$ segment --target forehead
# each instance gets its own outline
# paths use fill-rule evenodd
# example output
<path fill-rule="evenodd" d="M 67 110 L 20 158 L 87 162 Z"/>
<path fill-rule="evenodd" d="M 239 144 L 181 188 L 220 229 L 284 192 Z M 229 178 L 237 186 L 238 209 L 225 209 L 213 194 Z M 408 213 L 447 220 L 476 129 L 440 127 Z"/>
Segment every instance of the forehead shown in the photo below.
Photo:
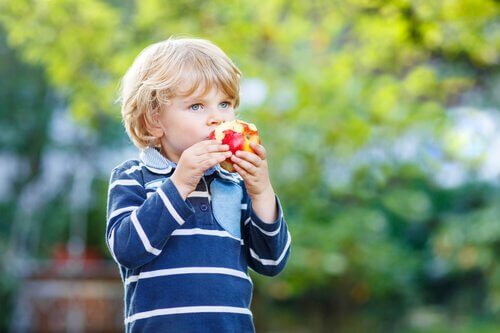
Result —
<path fill-rule="evenodd" d="M 190 75 L 184 75 L 179 79 L 175 88 L 175 94 L 180 96 L 193 95 L 203 95 L 207 88 L 205 83 L 200 82 Z"/>
<path fill-rule="evenodd" d="M 217 93 L 232 98 L 222 87 L 221 83 L 216 80 L 209 80 L 206 76 L 200 75 L 184 75 L 179 78 L 174 93 L 176 96 L 183 97 L 201 98 L 215 91 Z"/>

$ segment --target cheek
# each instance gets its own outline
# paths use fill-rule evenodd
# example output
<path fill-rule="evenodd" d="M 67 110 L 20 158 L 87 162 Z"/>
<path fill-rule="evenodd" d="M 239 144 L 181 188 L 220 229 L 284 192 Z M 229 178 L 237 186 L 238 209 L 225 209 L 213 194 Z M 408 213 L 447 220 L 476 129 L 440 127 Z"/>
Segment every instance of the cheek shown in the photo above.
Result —
<path fill-rule="evenodd" d="M 228 121 L 234 120 L 236 119 L 235 114 L 235 110 L 233 109 L 229 110 L 228 110 L 225 116 L 225 120 Z"/>

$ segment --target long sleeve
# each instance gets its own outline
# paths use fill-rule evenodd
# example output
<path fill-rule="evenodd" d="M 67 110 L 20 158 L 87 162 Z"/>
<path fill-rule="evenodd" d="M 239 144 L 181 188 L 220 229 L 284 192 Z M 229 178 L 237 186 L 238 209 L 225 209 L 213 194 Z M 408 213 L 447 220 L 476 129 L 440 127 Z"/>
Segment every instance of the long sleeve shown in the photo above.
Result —
<path fill-rule="evenodd" d="M 171 234 L 182 225 L 194 212 L 193 208 L 181 198 L 174 184 L 168 178 L 153 194 L 147 196 L 138 168 L 134 166 L 128 169 L 118 168 L 112 171 L 108 193 L 106 240 L 111 253 L 116 262 L 125 267 L 132 269 L 139 267 L 151 261 L 160 254 Z"/>
<path fill-rule="evenodd" d="M 285 220 L 283 214 L 281 204 L 276 196 L 276 202 L 278 209 L 278 217 L 276 221 L 270 224 L 264 222 L 252 211 L 251 202 L 245 192 L 244 200 L 246 200 L 246 209 L 243 215 L 244 238 L 247 254 L 249 266 L 255 271 L 263 275 L 272 276 L 279 274 L 284 268 L 290 253 L 291 237 Z"/>

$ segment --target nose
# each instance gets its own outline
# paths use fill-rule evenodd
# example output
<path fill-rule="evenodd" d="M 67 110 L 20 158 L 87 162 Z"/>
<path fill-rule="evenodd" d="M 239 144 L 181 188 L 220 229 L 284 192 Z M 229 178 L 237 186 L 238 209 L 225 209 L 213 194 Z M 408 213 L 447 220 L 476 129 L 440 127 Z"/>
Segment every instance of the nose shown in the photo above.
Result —
<path fill-rule="evenodd" d="M 220 124 L 224 121 L 224 117 L 222 113 L 217 108 L 213 108 L 209 114 L 209 116 L 207 120 L 207 124 L 210 126 L 216 126 Z"/>
<path fill-rule="evenodd" d="M 211 117 L 208 121 L 208 125 L 211 126 L 215 125 L 216 126 L 222 123 L 223 121 L 218 119 L 212 118 Z"/>

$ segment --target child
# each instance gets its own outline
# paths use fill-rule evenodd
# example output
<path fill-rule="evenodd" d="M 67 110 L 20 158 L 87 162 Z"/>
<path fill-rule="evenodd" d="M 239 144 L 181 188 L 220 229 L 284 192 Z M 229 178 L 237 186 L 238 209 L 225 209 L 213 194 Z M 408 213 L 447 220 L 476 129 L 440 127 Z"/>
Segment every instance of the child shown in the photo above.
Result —
<path fill-rule="evenodd" d="M 114 259 L 118 263 L 125 290 L 125 325 L 128 332 L 254 332 L 251 310 L 252 282 L 248 274 L 248 267 L 261 274 L 272 276 L 278 274 L 284 267 L 289 255 L 291 240 L 279 201 L 275 195 L 269 177 L 265 148 L 259 144 L 251 146 L 256 153 L 239 152 L 232 156 L 228 146 L 207 138 L 211 131 L 222 122 L 235 119 L 234 110 L 238 107 L 240 71 L 220 49 L 209 41 L 198 39 L 171 39 L 147 47 L 141 52 L 123 78 L 121 95 L 123 120 L 129 137 L 141 151 L 139 159 L 127 161 L 113 169 L 109 186 L 106 237 L 107 244 Z M 228 173 L 217 165 L 228 157 L 234 162 L 237 173 Z"/>

